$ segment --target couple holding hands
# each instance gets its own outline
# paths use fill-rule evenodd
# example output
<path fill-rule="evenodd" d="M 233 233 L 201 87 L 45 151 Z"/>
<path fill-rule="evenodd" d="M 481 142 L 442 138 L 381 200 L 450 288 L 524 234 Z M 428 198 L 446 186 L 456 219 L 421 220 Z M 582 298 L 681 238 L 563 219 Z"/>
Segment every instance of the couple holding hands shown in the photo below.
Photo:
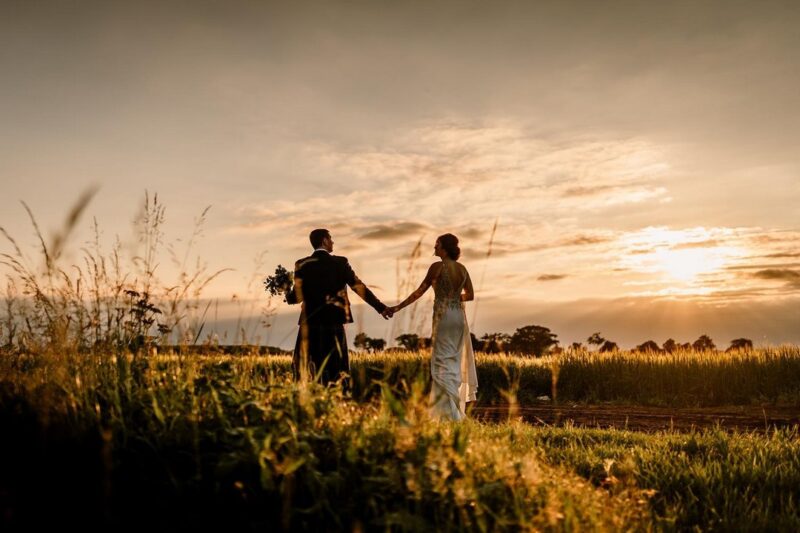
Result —
<path fill-rule="evenodd" d="M 314 251 L 312 255 L 295 262 L 294 283 L 286 292 L 286 301 L 291 304 L 302 304 L 298 334 L 293 359 L 293 367 L 296 378 L 319 375 L 323 383 L 329 383 L 349 376 L 350 364 L 344 324 L 353 322 L 347 292 L 347 285 L 386 319 L 418 299 L 432 286 L 434 291 L 431 366 L 431 414 L 436 418 L 459 420 L 465 417 L 466 402 L 476 400 L 477 382 L 474 355 L 463 303 L 475 297 L 468 271 L 458 260 L 460 256 L 457 237 L 449 233 L 437 237 L 433 253 L 442 260 L 433 263 L 419 287 L 400 303 L 387 308 L 355 274 L 346 258 L 332 255 L 334 240 L 327 229 L 315 229 L 308 236 Z"/>

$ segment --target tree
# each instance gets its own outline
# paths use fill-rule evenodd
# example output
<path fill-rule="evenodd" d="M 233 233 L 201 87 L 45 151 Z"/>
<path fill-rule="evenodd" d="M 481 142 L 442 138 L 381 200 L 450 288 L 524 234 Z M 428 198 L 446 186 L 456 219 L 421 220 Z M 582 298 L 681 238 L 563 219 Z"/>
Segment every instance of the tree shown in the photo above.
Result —
<path fill-rule="evenodd" d="M 357 349 L 366 350 L 368 349 L 368 344 L 369 338 L 366 333 L 362 332 L 356 335 L 354 339 L 354 345 Z"/>
<path fill-rule="evenodd" d="M 476 352 L 483 351 L 482 343 L 480 339 L 472 332 L 470 332 L 470 338 L 473 351 Z"/>
<path fill-rule="evenodd" d="M 499 353 L 507 350 L 511 341 L 511 336 L 504 333 L 486 333 L 481 338 L 481 351 L 488 353 Z"/>
<path fill-rule="evenodd" d="M 662 347 L 665 352 L 669 353 L 673 353 L 677 351 L 679 347 L 679 346 L 674 339 L 670 338 L 664 342 L 664 343 Z"/>
<path fill-rule="evenodd" d="M 731 341 L 730 345 L 726 352 L 730 352 L 740 350 L 752 350 L 753 344 L 751 340 L 746 338 L 738 338 Z"/>
<path fill-rule="evenodd" d="M 618 351 L 618 345 L 614 342 L 607 340 L 605 340 L 599 350 L 601 352 L 613 352 Z"/>
<path fill-rule="evenodd" d="M 415 351 L 419 349 L 420 341 L 420 337 L 416 334 L 403 334 L 394 339 L 406 350 L 411 351 Z"/>
<path fill-rule="evenodd" d="M 649 340 L 639 345 L 635 349 L 634 351 L 648 353 L 646 352 L 655 353 L 660 353 L 661 349 L 655 341 Z"/>
<path fill-rule="evenodd" d="M 385 349 L 386 343 L 385 339 L 375 338 L 369 338 L 367 345 L 369 352 L 383 351 Z"/>
<path fill-rule="evenodd" d="M 716 349 L 715 345 L 710 337 L 704 334 L 703 334 L 692 344 L 692 348 L 697 351 L 710 351 Z"/>
<path fill-rule="evenodd" d="M 378 338 L 370 338 L 363 332 L 356 335 L 354 339 L 354 346 L 359 349 L 370 351 L 370 352 L 381 351 L 385 348 L 386 342 L 385 340 Z"/>
<path fill-rule="evenodd" d="M 606 339 L 601 336 L 600 332 L 596 332 L 591 335 L 591 336 L 587 338 L 587 343 L 591 345 L 599 346 L 606 342 Z"/>
<path fill-rule="evenodd" d="M 573 342 L 570 347 L 571 350 L 576 351 L 582 350 L 584 348 L 581 342 Z"/>
<path fill-rule="evenodd" d="M 536 325 L 529 325 L 517 329 L 511 337 L 509 347 L 509 351 L 524 354 L 530 354 L 536 357 L 542 356 L 553 346 L 558 344 L 557 335 L 553 334 L 548 328 Z"/>

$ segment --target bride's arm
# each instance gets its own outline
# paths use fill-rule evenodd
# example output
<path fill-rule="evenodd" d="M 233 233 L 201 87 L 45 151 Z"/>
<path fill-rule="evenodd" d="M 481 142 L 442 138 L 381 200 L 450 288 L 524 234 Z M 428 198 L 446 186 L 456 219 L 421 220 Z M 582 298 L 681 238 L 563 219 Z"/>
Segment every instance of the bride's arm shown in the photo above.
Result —
<path fill-rule="evenodd" d="M 463 302 L 468 301 L 472 301 L 474 298 L 474 292 L 471 280 L 468 271 L 465 270 L 466 278 L 464 287 L 464 291 L 461 295 L 461 301 Z"/>
<path fill-rule="evenodd" d="M 413 303 L 423 295 L 431 285 L 436 276 L 437 267 L 441 264 L 439 263 L 435 263 L 430 266 L 425 278 L 417 289 L 413 292 L 402 302 L 392 308 L 392 312 L 396 312 Z"/>

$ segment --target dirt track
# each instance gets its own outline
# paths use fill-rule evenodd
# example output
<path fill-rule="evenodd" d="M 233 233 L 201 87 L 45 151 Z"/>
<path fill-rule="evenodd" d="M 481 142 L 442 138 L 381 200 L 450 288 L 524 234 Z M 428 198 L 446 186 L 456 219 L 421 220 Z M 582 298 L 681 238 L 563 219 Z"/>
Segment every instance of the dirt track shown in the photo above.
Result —
<path fill-rule="evenodd" d="M 710 408 L 670 408 L 616 405 L 567 405 L 543 405 L 519 407 L 517 415 L 527 422 L 536 425 L 563 425 L 571 421 L 575 426 L 593 428 L 612 428 L 651 432 L 665 430 L 687 431 L 696 428 L 714 427 L 718 423 L 722 429 L 745 431 L 764 431 L 768 428 L 781 427 L 788 427 L 800 425 L 800 407 L 781 407 L 741 406 Z M 472 416 L 485 420 L 504 420 L 509 416 L 507 407 L 476 407 L 472 411 Z"/>

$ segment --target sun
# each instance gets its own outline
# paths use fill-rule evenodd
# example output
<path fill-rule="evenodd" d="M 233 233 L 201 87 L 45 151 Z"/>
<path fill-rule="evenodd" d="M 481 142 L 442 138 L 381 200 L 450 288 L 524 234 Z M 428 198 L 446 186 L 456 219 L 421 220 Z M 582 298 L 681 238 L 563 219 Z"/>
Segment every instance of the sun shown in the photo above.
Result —
<path fill-rule="evenodd" d="M 647 274 L 651 283 L 667 284 L 671 291 L 702 293 L 707 290 L 710 276 L 722 273 L 746 252 L 739 245 L 729 243 L 731 236 L 718 229 L 696 228 L 681 230 L 650 227 L 638 232 L 625 243 L 629 252 L 623 260 L 625 266 L 636 272 Z"/>
<path fill-rule="evenodd" d="M 682 282 L 686 284 L 696 283 L 701 275 L 717 271 L 725 266 L 727 258 L 724 252 L 715 248 L 704 248 L 682 249 L 659 248 L 653 254 L 653 265 L 655 270 L 659 271 L 669 280 Z"/>

